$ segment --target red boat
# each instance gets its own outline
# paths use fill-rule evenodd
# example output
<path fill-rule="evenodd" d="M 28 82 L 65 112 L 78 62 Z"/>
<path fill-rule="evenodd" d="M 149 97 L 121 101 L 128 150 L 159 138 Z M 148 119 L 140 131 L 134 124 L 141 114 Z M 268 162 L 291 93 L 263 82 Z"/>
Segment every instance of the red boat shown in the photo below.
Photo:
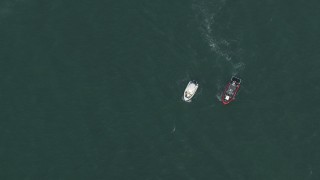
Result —
<path fill-rule="evenodd" d="M 230 79 L 232 80 L 228 83 L 222 96 L 222 102 L 224 105 L 228 104 L 235 99 L 235 97 L 240 87 L 241 81 L 241 79 L 234 76 Z"/>

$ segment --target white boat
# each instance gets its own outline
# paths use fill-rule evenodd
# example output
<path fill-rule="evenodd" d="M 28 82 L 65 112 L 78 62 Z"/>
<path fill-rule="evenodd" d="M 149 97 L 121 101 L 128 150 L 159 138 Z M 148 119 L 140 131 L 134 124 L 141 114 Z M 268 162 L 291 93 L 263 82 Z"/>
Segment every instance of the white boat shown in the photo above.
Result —
<path fill-rule="evenodd" d="M 191 102 L 192 97 L 193 97 L 197 90 L 199 85 L 198 84 L 195 80 L 191 81 L 190 81 L 187 86 L 184 92 L 183 99 L 183 100 L 187 102 Z"/>

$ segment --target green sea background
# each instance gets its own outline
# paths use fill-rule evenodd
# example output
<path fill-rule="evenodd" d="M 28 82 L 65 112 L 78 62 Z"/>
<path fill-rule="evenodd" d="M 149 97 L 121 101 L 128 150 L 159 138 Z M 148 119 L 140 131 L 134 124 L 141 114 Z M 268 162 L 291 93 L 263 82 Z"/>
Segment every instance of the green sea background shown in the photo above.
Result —
<path fill-rule="evenodd" d="M 1 0 L 0 6 L 0 180 L 7 180 L 167 180 L 320 180 L 320 120 L 319 116 L 320 40 L 320 1 L 284 0 L 242 0 L 193 0 L 179 1 L 157 0 L 151 1 L 79 0 L 75 1 L 19 0 Z M 224 107 L 220 101 L 223 88 L 234 74 L 242 79 L 242 86 L 234 102 Z M 200 88 L 191 103 L 184 102 L 181 98 L 185 87 L 190 80 L 197 80 Z"/>

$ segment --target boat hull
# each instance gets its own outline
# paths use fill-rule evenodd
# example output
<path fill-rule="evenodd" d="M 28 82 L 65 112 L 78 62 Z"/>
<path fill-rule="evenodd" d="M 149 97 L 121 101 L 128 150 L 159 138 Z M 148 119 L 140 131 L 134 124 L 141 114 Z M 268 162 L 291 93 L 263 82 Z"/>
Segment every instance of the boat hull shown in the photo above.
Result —
<path fill-rule="evenodd" d="M 194 96 L 197 90 L 199 85 L 198 84 L 196 81 L 190 81 L 187 86 L 184 92 L 183 97 L 182 99 L 186 102 L 191 102 L 191 100 Z"/>
<path fill-rule="evenodd" d="M 235 98 L 239 90 L 241 82 L 241 79 L 240 79 L 236 77 L 232 77 L 230 82 L 227 84 L 222 96 L 222 102 L 225 106 L 226 105 L 235 100 Z"/>

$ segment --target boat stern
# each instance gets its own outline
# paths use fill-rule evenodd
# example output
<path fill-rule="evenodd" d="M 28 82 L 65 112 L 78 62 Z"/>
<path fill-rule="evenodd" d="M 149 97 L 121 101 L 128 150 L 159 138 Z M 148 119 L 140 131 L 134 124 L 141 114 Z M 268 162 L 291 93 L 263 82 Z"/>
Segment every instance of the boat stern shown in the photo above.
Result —
<path fill-rule="evenodd" d="M 231 101 L 231 97 L 227 95 L 226 94 L 222 100 L 222 103 L 225 105 L 229 103 Z"/>

